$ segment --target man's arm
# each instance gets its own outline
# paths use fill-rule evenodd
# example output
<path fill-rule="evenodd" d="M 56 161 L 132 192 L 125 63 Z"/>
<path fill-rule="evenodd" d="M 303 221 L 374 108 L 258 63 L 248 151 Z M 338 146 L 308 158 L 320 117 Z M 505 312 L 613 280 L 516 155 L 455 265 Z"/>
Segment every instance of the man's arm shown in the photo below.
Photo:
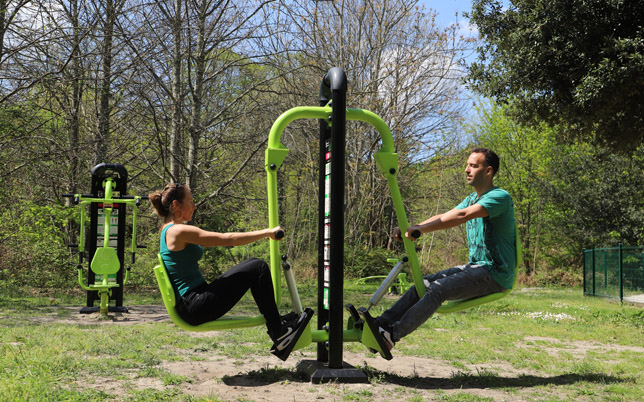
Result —
<path fill-rule="evenodd" d="M 419 230 L 421 234 L 453 227 L 460 225 L 472 219 L 489 216 L 487 210 L 479 204 L 474 204 L 464 209 L 459 209 L 455 208 L 445 213 L 433 216 L 417 225 L 411 226 L 406 231 L 405 236 L 411 240 L 415 240 L 411 235 L 414 230 Z"/>

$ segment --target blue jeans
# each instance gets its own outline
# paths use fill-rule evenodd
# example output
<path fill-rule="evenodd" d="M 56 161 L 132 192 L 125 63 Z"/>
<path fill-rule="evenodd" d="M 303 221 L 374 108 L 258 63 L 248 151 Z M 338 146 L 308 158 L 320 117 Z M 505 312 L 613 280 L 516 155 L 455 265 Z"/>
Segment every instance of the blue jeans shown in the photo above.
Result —
<path fill-rule="evenodd" d="M 391 308 L 387 310 L 378 318 L 378 323 L 392 326 L 392 338 L 396 342 L 416 329 L 431 317 L 444 301 L 449 300 L 469 299 L 486 295 L 492 293 L 501 292 L 506 290 L 494 280 L 484 266 L 467 264 L 450 268 L 431 275 L 424 276 L 424 284 L 427 290 L 426 294 L 419 299 L 415 287 L 411 287 Z"/>

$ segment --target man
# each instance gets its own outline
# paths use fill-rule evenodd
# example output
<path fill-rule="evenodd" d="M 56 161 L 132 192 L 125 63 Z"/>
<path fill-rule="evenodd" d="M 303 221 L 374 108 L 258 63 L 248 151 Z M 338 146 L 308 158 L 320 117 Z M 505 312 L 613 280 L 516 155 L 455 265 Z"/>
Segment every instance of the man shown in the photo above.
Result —
<path fill-rule="evenodd" d="M 510 194 L 506 191 L 494 186 L 493 179 L 499 168 L 499 158 L 492 150 L 481 148 L 474 148 L 469 156 L 465 170 L 467 182 L 476 190 L 452 210 L 432 217 L 414 226 L 410 226 L 404 234 L 409 240 L 415 240 L 411 234 L 417 231 L 424 233 L 450 228 L 466 222 L 469 251 L 469 262 L 465 265 L 453 267 L 424 277 L 424 282 L 427 292 L 422 298 L 418 297 L 415 286 L 408 290 L 391 308 L 375 319 L 365 318 L 376 338 L 380 338 L 379 343 L 391 350 L 396 342 L 416 329 L 434 314 L 445 300 L 469 299 L 503 291 L 512 288 L 514 280 L 514 269 L 516 264 L 515 223 L 513 204 Z M 399 228 L 393 237 L 402 241 Z"/>

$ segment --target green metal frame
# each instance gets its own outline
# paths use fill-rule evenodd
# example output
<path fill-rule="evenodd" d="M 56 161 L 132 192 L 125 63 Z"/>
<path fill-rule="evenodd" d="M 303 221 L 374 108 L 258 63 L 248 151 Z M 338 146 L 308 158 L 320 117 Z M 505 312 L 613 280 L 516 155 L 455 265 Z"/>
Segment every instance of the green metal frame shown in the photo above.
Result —
<path fill-rule="evenodd" d="M 322 119 L 329 122 L 332 112 L 331 104 L 321 107 L 296 107 L 285 112 L 274 123 L 269 134 L 268 147 L 265 152 L 265 169 L 267 176 L 269 227 L 276 227 L 279 223 L 277 181 L 277 173 L 289 151 L 281 142 L 281 136 L 286 127 L 292 122 L 299 119 Z M 396 176 L 398 172 L 398 156 L 395 152 L 393 140 L 389 127 L 379 116 L 367 110 L 347 108 L 346 119 L 365 122 L 373 126 L 381 135 L 382 147 L 373 155 L 378 167 L 387 180 L 400 229 L 404 233 L 409 225 Z M 451 313 L 494 301 L 506 296 L 512 289 L 506 291 L 472 299 L 447 302 L 437 310 L 441 313 Z M 419 297 L 423 297 L 426 292 L 414 244 L 408 238 L 403 238 L 404 248 L 409 261 L 414 285 Z M 370 331 L 356 329 L 351 317 L 346 329 L 343 333 L 343 341 L 359 341 L 383 354 Z M 281 299 L 280 272 L 279 267 L 280 255 L 279 242 L 270 240 L 270 263 L 276 300 L 279 306 Z M 328 340 L 328 332 L 323 330 L 313 330 L 310 338 L 314 342 L 323 342 Z M 521 246 L 518 233 L 515 226 L 515 239 L 517 247 L 517 263 L 515 267 L 515 284 L 521 257 Z"/>
<path fill-rule="evenodd" d="M 94 273 L 102 276 L 101 282 L 85 285 L 83 278 L 82 266 L 79 265 L 78 272 L 78 282 L 82 289 L 89 291 L 97 291 L 100 298 L 99 311 L 102 316 L 107 315 L 109 307 L 109 298 L 113 288 L 119 287 L 119 284 L 108 282 L 108 275 L 113 274 L 119 271 L 121 267 L 117 254 L 116 249 L 109 246 L 109 238 L 112 207 L 108 206 L 115 203 L 133 206 L 132 240 L 131 251 L 134 255 L 136 252 L 136 232 L 138 204 L 140 203 L 141 197 L 137 196 L 131 199 L 113 199 L 113 192 L 115 184 L 112 178 L 106 178 L 103 183 L 105 190 L 105 198 L 84 197 L 79 194 L 75 194 L 74 198 L 78 200 L 81 207 L 79 252 L 84 253 L 85 249 L 85 226 L 87 219 L 85 211 L 85 206 L 93 203 L 103 203 L 105 215 L 104 234 L 103 233 L 104 240 L 103 247 L 97 248 L 90 264 L 90 268 Z M 127 283 L 130 272 L 126 270 L 123 282 L 123 286 Z"/>
<path fill-rule="evenodd" d="M 332 108 L 329 104 L 322 107 L 298 107 L 290 109 L 281 115 L 273 125 L 269 134 L 268 147 L 265 153 L 265 168 L 267 176 L 269 227 L 276 227 L 279 223 L 277 185 L 277 172 L 289 151 L 280 141 L 284 129 L 292 122 L 299 119 L 323 119 L 328 121 L 332 113 Z M 393 139 L 389 127 L 380 117 L 369 111 L 358 109 L 347 108 L 346 119 L 365 122 L 371 125 L 379 132 L 382 142 L 381 148 L 374 154 L 374 158 L 380 170 L 387 180 L 400 229 L 404 232 L 409 225 L 397 181 L 398 156 L 394 149 Z M 279 305 L 281 298 L 280 275 L 279 266 L 280 256 L 279 245 L 278 241 L 270 240 L 270 260 L 276 299 Z M 423 280 L 414 244 L 409 239 L 404 239 L 404 246 L 409 262 L 415 284 L 422 284 Z M 425 292 L 424 286 L 417 286 L 421 298 Z"/>
<path fill-rule="evenodd" d="M 332 107 L 328 104 L 320 107 L 297 107 L 284 112 L 274 123 L 269 134 L 268 147 L 265 153 L 265 169 L 267 173 L 267 188 L 268 196 L 269 228 L 279 225 L 277 182 L 277 173 L 289 151 L 281 142 L 281 136 L 286 127 L 292 122 L 299 119 L 322 119 L 329 121 L 332 114 Z M 398 185 L 396 176 L 398 171 L 398 156 L 395 152 L 393 139 L 389 127 L 379 116 L 367 110 L 346 108 L 346 119 L 365 122 L 371 125 L 379 132 L 382 142 L 381 148 L 374 154 L 374 158 L 380 170 L 387 180 L 399 225 L 402 231 L 406 231 L 409 225 Z M 365 331 L 355 328 L 351 318 L 346 328 L 343 332 L 343 342 L 360 342 L 382 353 L 369 331 Z M 270 240 L 270 264 L 276 300 L 279 306 L 281 300 L 280 272 L 279 267 L 280 254 L 278 241 Z M 423 281 L 414 245 L 409 239 L 404 239 L 404 246 L 410 265 L 414 283 L 422 285 Z M 326 330 L 311 330 L 311 342 L 325 342 L 330 338 Z M 416 286 L 421 297 L 425 294 L 425 286 Z"/>

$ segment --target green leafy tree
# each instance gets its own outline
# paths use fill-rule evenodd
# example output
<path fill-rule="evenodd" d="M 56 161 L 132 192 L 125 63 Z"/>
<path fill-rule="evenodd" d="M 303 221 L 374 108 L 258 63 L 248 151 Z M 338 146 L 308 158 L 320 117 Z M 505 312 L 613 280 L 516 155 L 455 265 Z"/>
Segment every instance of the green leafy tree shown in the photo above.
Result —
<path fill-rule="evenodd" d="M 477 26 L 483 41 L 479 51 L 478 61 L 470 65 L 468 80 L 475 90 L 500 102 L 517 102 L 516 114 L 525 121 L 544 121 L 555 124 L 566 123 L 568 140 L 574 138 L 593 139 L 595 132 L 598 139 L 629 149 L 626 145 L 637 144 L 642 137 L 644 110 L 644 12 L 641 2 L 630 0 L 513 0 L 508 6 L 498 0 L 475 0 L 469 18 Z"/>
<path fill-rule="evenodd" d="M 644 158 L 644 145 L 639 147 L 629 155 L 616 154 L 604 149 L 597 149 L 585 144 L 579 144 L 575 146 L 560 146 L 552 151 L 560 156 L 552 159 L 549 168 L 549 180 L 548 195 L 555 210 L 551 215 L 553 227 L 559 228 L 559 232 L 566 240 L 565 245 L 576 258 L 581 259 L 580 249 L 584 248 L 610 246 L 620 243 L 631 245 L 643 244 L 644 238 L 644 204 L 641 197 L 642 182 L 644 178 L 644 170 L 642 162 Z"/>

